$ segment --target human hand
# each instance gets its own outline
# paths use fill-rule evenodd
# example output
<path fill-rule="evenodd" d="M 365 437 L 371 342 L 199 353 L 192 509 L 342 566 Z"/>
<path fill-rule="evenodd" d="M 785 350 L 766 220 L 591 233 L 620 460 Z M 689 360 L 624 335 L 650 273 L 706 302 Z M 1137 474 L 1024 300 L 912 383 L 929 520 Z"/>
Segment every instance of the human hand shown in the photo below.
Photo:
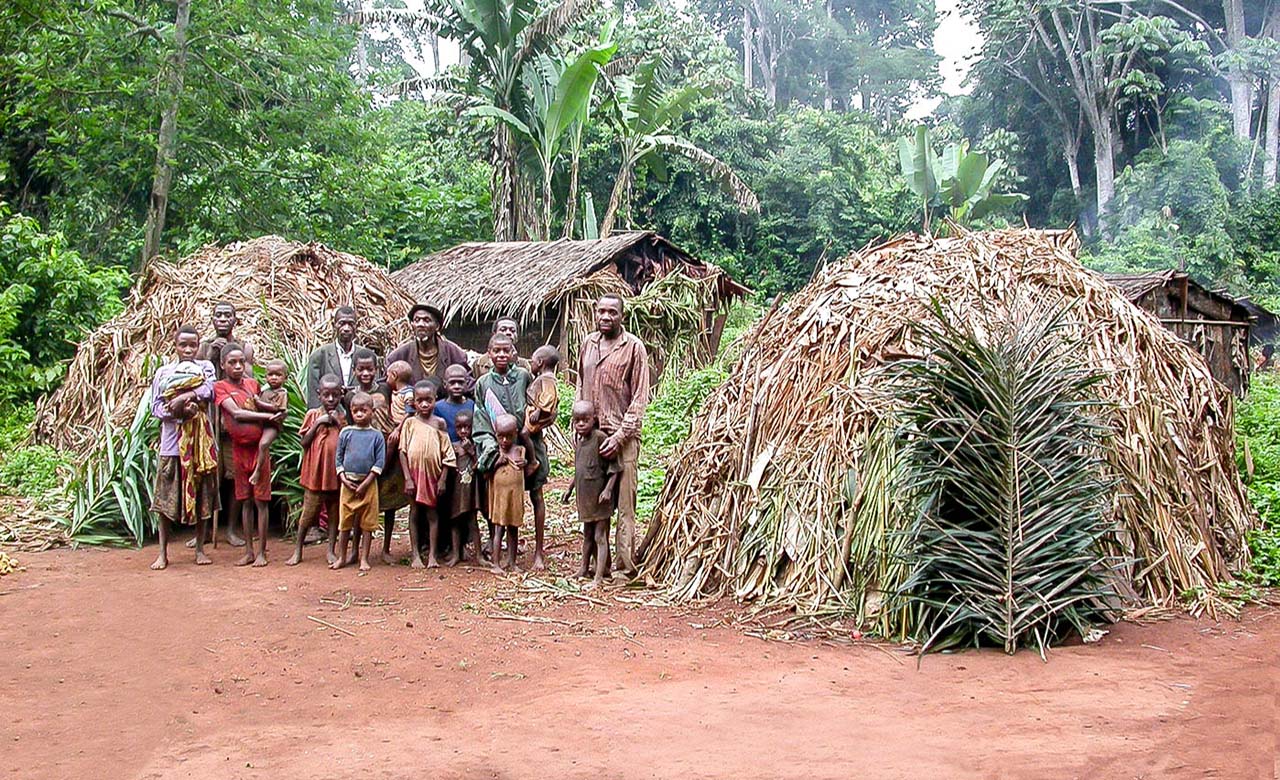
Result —
<path fill-rule="evenodd" d="M 611 487 L 606 486 L 606 487 L 600 494 L 598 501 L 601 504 L 610 503 L 612 500 L 613 492 Z"/>
<path fill-rule="evenodd" d="M 405 487 L 406 493 L 411 494 L 416 493 L 416 487 L 415 483 L 413 479 L 406 476 L 405 483 Z"/>
<path fill-rule="evenodd" d="M 218 336 L 212 340 L 211 345 L 212 349 L 220 350 L 225 347 L 228 341 L 225 337 Z"/>
<path fill-rule="evenodd" d="M 282 423 L 285 417 L 285 412 L 282 410 L 272 414 L 269 420 L 270 423 L 274 425 L 278 425 Z"/>
<path fill-rule="evenodd" d="M 183 407 L 183 414 L 182 416 L 187 418 L 195 416 L 199 410 L 199 403 L 193 399 L 186 401 Z"/>
<path fill-rule="evenodd" d="M 608 459 L 615 458 L 621 447 L 620 435 L 615 433 L 614 435 L 607 437 L 600 447 L 600 455 Z"/>
<path fill-rule="evenodd" d="M 345 472 L 340 475 L 343 484 L 350 489 L 358 491 L 361 482 Z"/>

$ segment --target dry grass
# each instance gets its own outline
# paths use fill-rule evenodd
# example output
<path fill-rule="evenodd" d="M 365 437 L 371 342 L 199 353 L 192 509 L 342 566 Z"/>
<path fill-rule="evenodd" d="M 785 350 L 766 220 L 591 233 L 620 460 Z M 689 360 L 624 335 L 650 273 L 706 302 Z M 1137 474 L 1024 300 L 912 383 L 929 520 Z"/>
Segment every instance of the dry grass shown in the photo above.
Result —
<path fill-rule="evenodd" d="M 339 305 L 352 305 L 359 311 L 359 341 L 382 353 L 409 335 L 405 317 L 414 300 L 384 271 L 358 256 L 341 253 L 318 243 L 305 244 L 268 236 L 224 246 L 211 245 L 174 264 L 158 261 L 131 294 L 124 312 L 92 332 L 80 346 L 61 389 L 40 402 L 35 429 L 35 439 L 82 453 L 90 451 L 108 429 L 127 427 L 157 365 L 171 357 L 173 332 L 181 324 L 192 324 L 211 335 L 210 316 L 214 303 L 226 300 L 236 306 L 240 320 L 234 335 L 253 344 L 260 361 L 280 349 L 302 354 L 333 338 L 332 313 Z"/>
<path fill-rule="evenodd" d="M 846 614 L 886 635 L 901 635 L 911 623 L 909 608 L 891 598 L 906 572 L 896 551 L 913 508 L 904 505 L 900 465 L 883 423 L 894 416 L 884 365 L 922 350 L 912 341 L 911 323 L 932 318 L 928 303 L 935 297 L 953 314 L 991 314 L 1019 294 L 1072 309 L 1069 316 L 1086 352 L 1084 364 L 1107 375 L 1098 392 L 1107 406 L 1105 422 L 1113 433 L 1104 456 L 1117 484 L 1107 514 L 1117 530 L 1106 539 L 1107 551 L 1131 562 L 1113 575 L 1115 589 L 1132 604 L 1181 605 L 1184 594 L 1197 594 L 1192 611 L 1221 607 L 1214 588 L 1247 562 L 1243 533 L 1257 522 L 1234 467 L 1233 398 L 1211 375 L 1201 358 L 1099 276 L 1077 262 L 1074 233 L 1021 230 L 969 233 L 945 240 L 905 236 L 834 265 L 743 337 L 742 354 L 728 381 L 709 398 L 672 463 L 645 547 L 645 574 L 671 597 L 685 599 L 731 595 L 764 606 L 789 606 L 808 614 Z"/>

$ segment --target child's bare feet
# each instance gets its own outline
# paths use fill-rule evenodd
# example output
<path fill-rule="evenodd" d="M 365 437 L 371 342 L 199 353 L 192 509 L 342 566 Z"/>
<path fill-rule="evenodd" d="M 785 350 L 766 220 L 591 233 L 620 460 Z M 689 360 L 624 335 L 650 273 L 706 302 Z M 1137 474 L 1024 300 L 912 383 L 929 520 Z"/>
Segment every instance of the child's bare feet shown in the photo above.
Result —
<path fill-rule="evenodd" d="M 425 566 L 420 556 L 415 555 L 411 562 L 411 567 L 415 569 L 424 569 Z"/>
<path fill-rule="evenodd" d="M 546 566 L 544 558 L 542 553 L 538 551 L 535 555 L 532 565 L 532 569 L 535 571 L 540 571 L 545 570 Z"/>
<path fill-rule="evenodd" d="M 293 566 L 298 565 L 301 561 L 301 556 L 297 551 L 290 558 L 285 561 L 285 565 L 289 566 Z"/>
<path fill-rule="evenodd" d="M 150 566 L 151 570 L 162 570 L 167 568 L 168 563 L 166 554 L 162 552 Z"/>
<path fill-rule="evenodd" d="M 245 545 L 246 541 L 236 533 L 230 529 L 227 530 L 227 542 L 233 547 L 241 547 Z"/>
<path fill-rule="evenodd" d="M 327 553 L 326 559 L 330 566 L 337 562 L 338 558 L 334 550 L 330 548 Z"/>
<path fill-rule="evenodd" d="M 345 565 L 354 565 L 358 561 L 359 557 L 358 553 L 354 548 L 348 556 Z"/>
<path fill-rule="evenodd" d="M 210 565 L 212 562 L 210 558 L 202 551 L 198 551 L 195 556 L 195 561 L 196 565 Z"/>
<path fill-rule="evenodd" d="M 383 564 L 388 566 L 397 564 L 397 559 L 388 552 L 383 552 L 381 555 L 381 559 Z"/>
<path fill-rule="evenodd" d="M 445 559 L 444 566 L 451 568 L 455 567 L 459 562 L 460 558 L 456 551 L 449 556 L 449 557 Z"/>
<path fill-rule="evenodd" d="M 431 569 L 440 567 L 439 563 L 433 554 L 428 557 L 426 568 Z"/>
<path fill-rule="evenodd" d="M 268 565 L 267 558 L 263 555 L 257 555 L 252 564 L 253 567 L 264 567 Z"/>
<path fill-rule="evenodd" d="M 499 563 L 495 563 L 491 566 L 490 571 L 495 574 L 502 575 L 506 573 L 503 567 Z"/>
<path fill-rule="evenodd" d="M 359 571 L 363 573 L 371 570 L 371 566 L 367 560 L 361 560 L 359 564 Z"/>
<path fill-rule="evenodd" d="M 330 570 L 338 570 L 344 567 L 346 564 L 345 560 L 341 558 L 336 557 L 329 565 Z"/>
<path fill-rule="evenodd" d="M 251 552 L 247 551 L 244 555 L 236 561 L 234 565 L 239 566 L 243 566 L 251 564 L 254 560 L 254 556 Z"/>

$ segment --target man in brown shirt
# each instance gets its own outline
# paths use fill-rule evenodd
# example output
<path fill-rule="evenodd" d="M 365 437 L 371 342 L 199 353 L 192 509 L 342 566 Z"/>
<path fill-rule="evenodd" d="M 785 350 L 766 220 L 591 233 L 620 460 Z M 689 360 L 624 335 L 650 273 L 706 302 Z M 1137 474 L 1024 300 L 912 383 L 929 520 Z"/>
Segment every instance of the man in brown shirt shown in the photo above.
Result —
<path fill-rule="evenodd" d="M 618 520 L 615 540 L 617 569 L 633 576 L 637 570 L 635 555 L 636 542 L 635 533 L 638 459 L 642 418 L 649 399 L 650 381 L 647 351 L 640 339 L 624 330 L 622 322 L 624 303 L 618 295 L 604 295 L 595 303 L 595 318 L 598 331 L 585 338 L 579 355 L 577 400 L 591 401 L 595 405 L 600 427 L 607 436 L 599 451 L 604 458 L 617 459 L 622 469 L 617 491 Z"/>

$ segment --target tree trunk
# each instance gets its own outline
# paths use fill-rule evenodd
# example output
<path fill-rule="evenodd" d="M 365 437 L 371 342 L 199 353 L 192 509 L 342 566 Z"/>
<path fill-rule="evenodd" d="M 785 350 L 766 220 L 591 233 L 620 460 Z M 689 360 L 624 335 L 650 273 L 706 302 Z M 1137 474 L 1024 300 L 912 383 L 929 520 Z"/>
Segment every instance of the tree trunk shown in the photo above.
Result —
<path fill-rule="evenodd" d="M 159 252 L 166 216 L 177 143 L 177 116 L 184 86 L 187 51 L 186 36 L 190 15 L 190 0 L 177 0 L 173 47 L 167 62 L 167 100 L 163 110 L 158 138 L 154 174 L 144 232 L 144 243 L 141 266 L 144 273 L 148 264 Z"/>
<path fill-rule="evenodd" d="M 516 163 L 514 143 L 510 128 L 503 122 L 497 122 L 493 144 L 493 165 L 491 177 L 491 207 L 493 218 L 494 241 L 515 241 L 517 228 L 515 167 Z"/>
<path fill-rule="evenodd" d="M 438 36 L 432 32 L 428 32 L 428 42 L 432 52 L 433 75 L 438 75 L 441 69 L 440 56 L 440 41 Z"/>
<path fill-rule="evenodd" d="M 571 240 L 577 218 L 579 190 L 580 162 L 580 154 L 581 142 L 580 137 L 574 144 L 571 155 L 569 188 L 565 219 L 561 237 Z M 581 123 L 576 130 L 581 133 Z"/>
<path fill-rule="evenodd" d="M 624 163 L 619 171 L 618 177 L 611 192 L 609 201 L 604 215 L 601 221 L 599 233 L 599 238 L 607 238 L 611 233 L 625 192 L 629 186 L 632 173 L 632 165 L 627 163 L 624 157 Z"/>
<path fill-rule="evenodd" d="M 1250 137 L 1253 100 L 1253 84 L 1250 75 L 1239 65 L 1232 65 L 1227 74 L 1227 79 L 1230 90 L 1232 122 L 1234 135 L 1241 140 L 1248 141 Z M 1237 50 L 1244 44 L 1246 37 L 1243 0 L 1222 0 L 1222 4 L 1226 23 L 1226 43 L 1232 50 Z"/>
<path fill-rule="evenodd" d="M 357 67 L 357 83 L 362 86 L 367 85 L 369 69 L 368 64 L 366 33 L 366 29 L 364 25 L 359 25 L 357 29 L 356 63 Z"/>
<path fill-rule="evenodd" d="M 1267 98 L 1264 173 L 1264 182 L 1267 187 L 1278 185 L 1278 162 L 1277 157 L 1280 153 L 1280 79 L 1273 76 L 1270 81 Z"/>
<path fill-rule="evenodd" d="M 753 88 L 753 73 L 754 69 L 753 56 L 753 48 L 755 35 L 751 20 L 750 12 L 744 5 L 743 12 L 743 78 L 744 86 L 748 89 Z"/>
<path fill-rule="evenodd" d="M 1102 225 L 1104 216 L 1108 213 L 1109 205 L 1114 196 L 1114 162 L 1116 129 L 1110 117 L 1106 115 L 1096 129 L 1094 135 L 1094 154 L 1096 177 L 1098 223 Z"/>
<path fill-rule="evenodd" d="M 754 38 L 759 65 L 767 99 L 772 107 L 777 104 L 776 68 L 778 59 L 777 44 L 764 22 L 759 3 L 755 2 L 754 9 L 759 23 L 756 28 Z"/>

